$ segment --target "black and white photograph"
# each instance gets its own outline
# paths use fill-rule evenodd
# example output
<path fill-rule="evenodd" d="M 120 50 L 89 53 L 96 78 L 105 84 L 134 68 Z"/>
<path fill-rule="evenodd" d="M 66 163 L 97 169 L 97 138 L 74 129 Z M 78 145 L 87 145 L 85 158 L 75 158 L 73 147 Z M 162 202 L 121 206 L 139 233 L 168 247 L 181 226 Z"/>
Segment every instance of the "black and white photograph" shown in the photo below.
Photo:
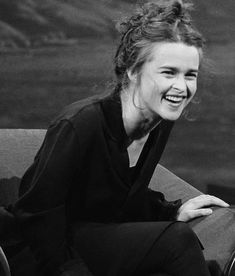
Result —
<path fill-rule="evenodd" d="M 0 0 L 0 276 L 235 276 L 235 0 Z"/>

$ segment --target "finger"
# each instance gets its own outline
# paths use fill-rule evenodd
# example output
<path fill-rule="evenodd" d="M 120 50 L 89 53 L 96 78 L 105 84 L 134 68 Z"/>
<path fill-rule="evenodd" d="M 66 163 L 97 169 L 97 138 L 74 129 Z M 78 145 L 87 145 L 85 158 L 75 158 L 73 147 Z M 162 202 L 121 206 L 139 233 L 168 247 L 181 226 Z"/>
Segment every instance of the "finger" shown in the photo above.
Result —
<path fill-rule="evenodd" d="M 215 205 L 223 207 L 229 207 L 229 204 L 224 201 L 221 199 L 215 196 L 210 195 L 206 195 L 208 199 L 208 200 L 210 203 L 210 205 Z"/>
<path fill-rule="evenodd" d="M 197 197 L 192 199 L 191 202 L 191 204 L 193 204 L 195 209 L 198 209 L 206 206 L 213 205 L 224 207 L 229 207 L 229 205 L 224 201 L 214 196 L 208 195 L 201 195 Z"/>
<path fill-rule="evenodd" d="M 196 218 L 198 217 L 211 215 L 213 211 L 211 210 L 213 209 L 207 208 L 203 208 L 205 209 L 189 210 L 186 212 L 181 212 L 178 217 L 177 219 L 178 221 L 182 221 L 186 222 Z"/>
<path fill-rule="evenodd" d="M 205 194 L 201 195 L 191 199 L 187 202 L 186 202 L 187 204 L 187 208 L 191 209 L 191 210 L 203 208 L 204 207 L 210 205 L 211 201 L 212 201 L 209 195 L 203 195 Z"/>
<path fill-rule="evenodd" d="M 228 203 L 221 199 L 215 196 L 210 196 L 212 201 L 212 204 L 217 205 L 223 207 L 229 207 L 230 205 Z"/>
<path fill-rule="evenodd" d="M 213 210 L 209 208 L 205 208 L 201 209 L 193 210 L 190 212 L 190 219 L 193 219 L 198 217 L 211 215 L 213 212 Z"/>

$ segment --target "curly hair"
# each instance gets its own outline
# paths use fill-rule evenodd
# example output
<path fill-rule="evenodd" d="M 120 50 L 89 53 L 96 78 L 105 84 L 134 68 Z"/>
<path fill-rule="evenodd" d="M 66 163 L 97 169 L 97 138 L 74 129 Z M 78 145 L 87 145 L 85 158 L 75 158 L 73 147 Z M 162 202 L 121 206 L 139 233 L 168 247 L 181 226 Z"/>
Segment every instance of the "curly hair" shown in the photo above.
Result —
<path fill-rule="evenodd" d="M 115 72 L 117 79 L 116 91 L 119 91 L 128 84 L 127 70 L 131 70 L 134 73 L 139 73 L 143 65 L 150 55 L 155 42 L 181 42 L 187 44 L 185 45 L 194 46 L 201 51 L 198 52 L 202 55 L 202 49 L 204 44 L 204 40 L 202 36 L 193 25 L 190 13 L 193 6 L 190 1 L 176 0 L 155 0 L 155 1 L 147 3 L 141 6 L 136 10 L 135 14 L 130 17 L 125 19 L 119 23 L 118 29 L 121 35 L 121 39 L 120 44 L 117 49 L 114 61 L 115 65 Z"/>

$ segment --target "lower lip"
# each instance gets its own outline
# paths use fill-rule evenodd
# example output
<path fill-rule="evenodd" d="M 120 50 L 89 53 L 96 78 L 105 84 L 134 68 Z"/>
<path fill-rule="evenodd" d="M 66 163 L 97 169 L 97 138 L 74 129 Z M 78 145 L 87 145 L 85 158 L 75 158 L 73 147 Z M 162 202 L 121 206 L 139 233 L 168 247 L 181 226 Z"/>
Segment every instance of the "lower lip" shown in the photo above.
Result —
<path fill-rule="evenodd" d="M 183 100 L 177 103 L 174 103 L 165 99 L 164 100 L 166 103 L 167 101 L 167 104 L 173 107 L 177 107 L 181 106 L 181 105 L 183 102 Z"/>

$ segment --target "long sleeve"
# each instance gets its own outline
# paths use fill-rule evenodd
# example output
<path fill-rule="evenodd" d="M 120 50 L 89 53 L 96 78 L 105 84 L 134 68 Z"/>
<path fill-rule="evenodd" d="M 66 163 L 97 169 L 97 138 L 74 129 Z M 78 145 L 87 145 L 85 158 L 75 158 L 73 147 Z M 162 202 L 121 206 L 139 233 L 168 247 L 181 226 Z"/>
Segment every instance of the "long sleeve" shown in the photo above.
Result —
<path fill-rule="evenodd" d="M 160 221 L 168 221 L 175 220 L 176 218 L 177 212 L 180 207 L 182 204 L 182 203 L 181 199 L 180 199 L 173 201 L 168 201 L 166 200 L 164 195 L 160 192 L 157 192 L 150 189 L 148 189 L 148 192 L 152 209 L 156 220 Z"/>
<path fill-rule="evenodd" d="M 58 123 L 53 125 L 48 129 L 46 137 L 41 148 L 36 156 L 33 164 L 25 174 L 22 180 L 20 191 L 23 194 L 11 210 L 15 217 L 21 233 L 24 238 L 30 246 L 35 257 L 39 263 L 39 267 L 43 269 L 43 275 L 59 275 L 58 267 L 70 259 L 69 248 L 66 242 L 66 200 L 71 186 L 75 177 L 78 173 L 80 161 L 79 156 L 79 143 L 78 138 L 70 122 L 66 120 L 63 120 Z"/>

